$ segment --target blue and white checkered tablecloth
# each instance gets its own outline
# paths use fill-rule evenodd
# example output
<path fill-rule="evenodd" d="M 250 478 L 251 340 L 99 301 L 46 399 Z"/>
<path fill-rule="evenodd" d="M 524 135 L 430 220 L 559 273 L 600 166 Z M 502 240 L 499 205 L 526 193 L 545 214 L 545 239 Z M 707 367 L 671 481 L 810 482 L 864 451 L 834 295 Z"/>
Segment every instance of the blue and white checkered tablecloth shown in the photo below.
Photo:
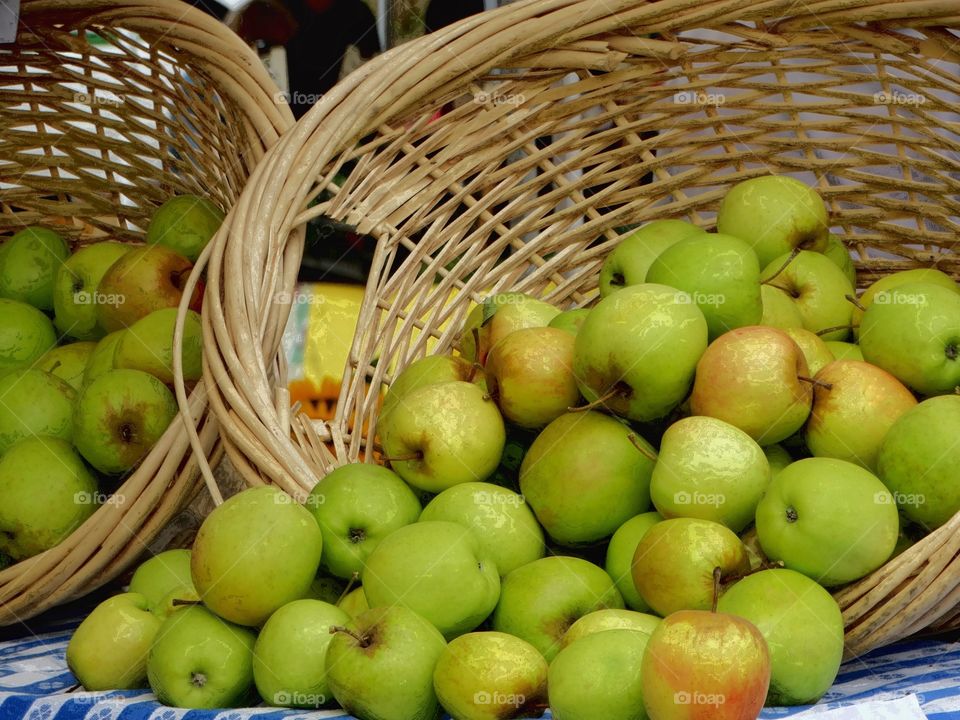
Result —
<path fill-rule="evenodd" d="M 159 705 L 149 691 L 69 692 L 77 683 L 65 663 L 65 651 L 71 632 L 77 621 L 64 621 L 41 635 L 0 643 L 0 720 L 249 720 L 280 720 L 289 718 L 346 720 L 347 716 L 340 711 L 296 711 L 262 707 L 214 711 L 182 710 Z M 832 708 L 880 699 L 889 699 L 915 694 L 929 720 L 960 719 L 960 644 L 935 640 L 917 640 L 882 649 L 844 665 L 834 687 L 814 710 Z M 781 718 L 811 712 L 811 708 L 768 708 L 760 718 Z"/>

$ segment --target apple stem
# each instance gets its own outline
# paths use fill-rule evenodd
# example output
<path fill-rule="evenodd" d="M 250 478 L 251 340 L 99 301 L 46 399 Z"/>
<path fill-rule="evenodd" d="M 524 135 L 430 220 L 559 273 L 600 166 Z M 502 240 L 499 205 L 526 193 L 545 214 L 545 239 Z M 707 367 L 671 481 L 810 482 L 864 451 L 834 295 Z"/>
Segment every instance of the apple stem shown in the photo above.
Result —
<path fill-rule="evenodd" d="M 484 394 L 482 398 L 485 402 L 498 399 L 499 396 L 497 392 L 490 391 Z"/>
<path fill-rule="evenodd" d="M 716 613 L 717 611 L 721 585 L 722 575 L 722 571 L 720 567 L 715 567 L 713 571 L 713 579 L 714 583 L 713 588 L 713 595 L 712 599 L 711 612 Z"/>
<path fill-rule="evenodd" d="M 855 296 L 850 294 L 847 294 L 844 296 L 847 301 L 851 303 L 857 308 L 862 311 L 866 311 L 866 308 Z"/>
<path fill-rule="evenodd" d="M 798 375 L 797 378 L 800 381 L 809 383 L 815 386 L 821 387 L 827 390 L 831 390 L 833 386 L 831 383 L 824 382 L 813 378 Z"/>
<path fill-rule="evenodd" d="M 475 379 L 478 372 L 484 372 L 484 366 L 478 362 L 473 362 L 471 368 L 470 374 L 468 378 L 468 382 L 473 382 Z"/>
<path fill-rule="evenodd" d="M 53 374 L 62 364 L 61 360 L 56 360 L 54 364 L 46 371 Z"/>
<path fill-rule="evenodd" d="M 765 280 L 761 282 L 761 284 L 772 285 L 771 281 L 781 274 L 788 267 L 801 251 L 801 247 L 797 246 L 791 252 L 787 259 L 779 269 L 772 275 Z M 791 292 L 788 289 L 773 285 L 773 287 L 777 287 L 787 292 Z"/>
<path fill-rule="evenodd" d="M 365 635 L 361 635 L 354 631 L 344 626 L 331 626 L 329 630 L 330 634 L 344 633 L 356 640 L 360 647 L 367 648 L 370 643 L 369 637 Z"/>
<path fill-rule="evenodd" d="M 423 453 L 421 452 L 410 453 L 410 454 L 395 456 L 383 456 L 383 461 L 388 463 L 421 460 L 423 459 Z"/>
<path fill-rule="evenodd" d="M 480 359 L 480 331 L 478 327 L 474 327 L 472 330 L 472 335 L 474 343 L 474 349 L 476 361 L 479 363 Z"/>
<path fill-rule="evenodd" d="M 846 325 L 842 325 L 829 327 L 816 331 L 816 335 L 821 337 L 832 332 L 840 330 L 848 330 L 857 328 L 859 326 L 848 324 Z"/>
<path fill-rule="evenodd" d="M 616 385 L 603 395 L 597 398 L 597 399 L 582 406 L 570 407 L 567 408 L 569 412 L 582 412 L 591 410 L 595 408 L 605 406 L 606 402 L 621 393 L 621 389 Z"/>
<path fill-rule="evenodd" d="M 354 571 L 352 574 L 345 588 L 338 599 L 336 604 L 338 607 L 341 601 L 349 594 L 359 579 L 359 572 Z"/>
<path fill-rule="evenodd" d="M 175 598 L 171 602 L 172 605 L 177 607 L 182 606 L 192 606 L 202 604 L 198 601 L 185 599 Z"/>
<path fill-rule="evenodd" d="M 761 562 L 757 568 L 749 570 L 745 572 L 729 576 L 723 580 L 723 583 L 727 585 L 731 585 L 736 582 L 752 575 L 766 570 L 775 569 L 780 569 L 784 568 L 784 563 L 781 561 L 772 561 L 766 560 Z"/>
<path fill-rule="evenodd" d="M 656 462 L 658 460 L 658 456 L 656 452 L 652 451 L 640 444 L 638 436 L 633 433 L 629 433 L 628 438 L 630 441 L 639 452 L 652 461 Z"/>

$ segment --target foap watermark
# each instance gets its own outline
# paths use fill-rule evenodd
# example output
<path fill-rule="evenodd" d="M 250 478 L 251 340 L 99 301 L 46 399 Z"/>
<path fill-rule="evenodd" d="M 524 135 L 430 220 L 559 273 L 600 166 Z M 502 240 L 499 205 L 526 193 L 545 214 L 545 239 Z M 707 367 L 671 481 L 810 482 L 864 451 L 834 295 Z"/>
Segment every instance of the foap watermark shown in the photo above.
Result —
<path fill-rule="evenodd" d="M 518 693 L 506 693 L 498 691 L 477 691 L 473 697 L 474 705 L 482 706 L 493 705 L 501 707 L 511 707 L 518 708 L 526 704 L 526 696 Z"/>
<path fill-rule="evenodd" d="M 926 97 L 918 93 L 907 93 L 894 90 L 895 91 L 881 91 L 874 93 L 873 98 L 875 104 L 882 105 L 920 106 L 926 102 Z"/>
<path fill-rule="evenodd" d="M 725 304 L 726 300 L 724 294 L 716 293 L 707 293 L 697 292 L 689 293 L 681 291 L 677 293 L 675 300 L 676 304 L 693 304 L 700 306 L 718 307 Z"/>
<path fill-rule="evenodd" d="M 291 104 L 312 106 L 323 99 L 324 95 L 320 93 L 306 93 L 298 91 L 290 92 L 280 91 L 274 94 L 274 102 L 279 105 L 289 105 Z"/>
<path fill-rule="evenodd" d="M 675 504 L 685 506 L 700 506 L 719 507 L 725 504 L 725 495 L 718 493 L 705 493 L 697 491 L 692 492 L 680 491 L 675 493 L 673 498 Z"/>
<path fill-rule="evenodd" d="M 674 104 L 680 105 L 701 106 L 719 106 L 725 104 L 726 98 L 724 94 L 720 93 L 712 93 L 688 90 L 679 92 L 674 94 L 673 99 Z"/>
<path fill-rule="evenodd" d="M 327 704 L 328 700 L 324 694 L 297 692 L 280 691 L 274 694 L 273 701 L 273 705 L 282 707 L 319 708 Z"/>
<path fill-rule="evenodd" d="M 718 693 L 709 693 L 680 691 L 674 694 L 674 703 L 677 705 L 690 705 L 718 707 L 725 704 L 725 695 Z"/>
<path fill-rule="evenodd" d="M 874 503 L 884 505 L 895 504 L 900 507 L 918 507 L 926 504 L 926 500 L 925 495 L 921 493 L 902 493 L 898 491 L 890 492 L 878 491 L 874 496 Z"/>
<path fill-rule="evenodd" d="M 117 94 L 107 95 L 85 92 L 78 92 L 73 94 L 73 102 L 79 104 L 90 106 L 118 107 L 125 103 L 125 96 Z"/>
<path fill-rule="evenodd" d="M 874 295 L 873 302 L 879 305 L 901 305 L 924 306 L 927 304 L 927 297 L 919 293 L 909 293 L 898 290 L 879 291 Z"/>
<path fill-rule="evenodd" d="M 281 505 L 289 505 L 298 504 L 307 507 L 317 507 L 325 504 L 325 495 L 318 493 L 299 493 L 295 496 L 284 492 L 274 494 L 274 503 Z"/>
<path fill-rule="evenodd" d="M 293 293 L 282 291 L 275 295 L 277 305 L 320 305 L 325 304 L 326 300 L 324 296 L 318 294 L 297 292 Z"/>
<path fill-rule="evenodd" d="M 125 304 L 125 295 L 118 293 L 105 293 L 98 291 L 80 291 L 73 294 L 74 304 L 79 305 L 96 305 L 116 307 Z"/>
<path fill-rule="evenodd" d="M 73 498 L 75 505 L 100 505 L 110 503 L 117 505 L 121 505 L 125 503 L 125 496 L 119 493 L 109 494 L 97 491 L 95 492 L 79 491 L 74 494 Z"/>
<path fill-rule="evenodd" d="M 476 491 L 472 494 L 475 505 L 506 505 L 518 507 L 526 503 L 524 496 L 514 493 L 495 493 L 487 491 Z"/>
<path fill-rule="evenodd" d="M 473 101 L 476 104 L 511 105 L 518 106 L 526 102 L 526 97 L 521 93 L 516 93 L 484 92 L 482 91 L 474 94 Z"/>

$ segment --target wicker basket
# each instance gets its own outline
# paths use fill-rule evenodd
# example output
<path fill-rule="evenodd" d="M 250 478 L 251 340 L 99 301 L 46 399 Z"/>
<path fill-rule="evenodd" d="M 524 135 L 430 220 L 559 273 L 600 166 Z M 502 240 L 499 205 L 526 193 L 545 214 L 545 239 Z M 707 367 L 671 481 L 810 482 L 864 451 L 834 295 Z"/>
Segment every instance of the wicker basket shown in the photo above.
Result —
<path fill-rule="evenodd" d="M 833 225 L 856 258 L 861 286 L 898 269 L 934 265 L 958 275 L 960 258 L 953 250 L 960 224 L 960 80 L 947 62 L 960 62 L 960 9 L 955 0 L 658 0 L 526 0 L 466 21 L 391 51 L 340 83 L 262 162 L 216 242 L 208 272 L 207 381 L 227 451 L 250 483 L 274 482 L 292 493 L 303 493 L 336 463 L 371 458 L 374 444 L 348 427 L 375 426 L 378 390 L 436 339 L 440 351 L 452 348 L 469 303 L 493 289 L 518 289 L 566 306 L 587 305 L 596 297 L 599 266 L 624 226 L 662 217 L 681 217 L 712 228 L 719 200 L 732 182 L 771 172 L 792 174 L 818 187 L 829 207 Z M 329 424 L 312 424 L 289 408 L 278 344 L 289 308 L 281 303 L 295 280 L 305 222 L 322 212 L 377 237 L 378 246 L 336 418 Z M 871 576 L 839 592 L 851 656 L 930 627 L 956 623 L 960 598 L 960 516 Z M 352 170 L 342 188 L 332 180 L 348 163 Z"/>
<path fill-rule="evenodd" d="M 75 246 L 107 238 L 132 243 L 141 242 L 152 210 L 173 194 L 192 192 L 209 196 L 224 209 L 232 206 L 257 161 L 294 120 L 255 54 L 214 18 L 176 0 L 71 0 L 63 1 L 23 0 L 16 44 L 0 47 L 0 237 L 38 223 L 58 229 Z M 183 423 L 177 420 L 107 503 L 57 547 L 0 572 L 0 624 L 11 624 L 98 587 L 123 571 L 198 488 L 199 473 Z M 214 458 L 219 456 L 216 419 L 208 412 L 202 383 L 192 392 L 185 417 L 198 424 L 201 451 Z"/>

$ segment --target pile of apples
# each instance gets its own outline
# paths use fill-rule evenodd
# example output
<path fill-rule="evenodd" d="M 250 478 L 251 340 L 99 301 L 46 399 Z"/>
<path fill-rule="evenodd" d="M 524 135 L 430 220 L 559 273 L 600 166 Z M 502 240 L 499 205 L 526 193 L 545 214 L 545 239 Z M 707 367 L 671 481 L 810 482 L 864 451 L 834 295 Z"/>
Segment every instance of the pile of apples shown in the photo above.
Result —
<path fill-rule="evenodd" d="M 137 569 L 127 593 L 107 600 L 80 625 L 67 651 L 70 667 L 88 690 L 150 686 L 163 703 L 199 709 L 263 701 L 280 707 L 317 708 L 337 703 L 361 720 L 434 719 L 443 709 L 457 720 L 488 720 L 539 716 L 549 706 L 557 720 L 754 719 L 763 706 L 815 703 L 834 682 L 843 655 L 844 621 L 830 590 L 865 577 L 960 509 L 960 396 L 960 289 L 936 268 L 890 274 L 857 297 L 851 258 L 830 231 L 826 208 L 816 191 L 789 177 L 765 176 L 737 183 L 722 200 L 714 233 L 677 220 L 652 221 L 626 237 L 605 259 L 599 280 L 600 298 L 592 307 L 565 311 L 522 293 L 494 294 L 469 314 L 455 354 L 425 357 L 398 373 L 384 399 L 376 434 L 381 464 L 345 464 L 298 499 L 270 486 L 246 490 L 225 501 L 204 521 L 192 549 L 159 554 Z"/>
<path fill-rule="evenodd" d="M 72 255 L 66 241 L 51 229 L 35 226 L 16 233 L 0 244 L 0 569 L 54 547 L 91 516 L 102 502 L 124 503 L 125 498 L 115 492 L 121 480 L 157 442 L 178 412 L 173 390 L 173 331 L 183 288 L 199 254 L 222 222 L 223 212 L 206 200 L 183 194 L 167 201 L 153 214 L 143 247 L 107 241 L 80 246 Z M 182 357 L 185 378 L 192 382 L 200 378 L 202 358 L 200 316 L 192 309 L 186 318 Z M 191 306 L 199 310 L 200 292 Z"/>

